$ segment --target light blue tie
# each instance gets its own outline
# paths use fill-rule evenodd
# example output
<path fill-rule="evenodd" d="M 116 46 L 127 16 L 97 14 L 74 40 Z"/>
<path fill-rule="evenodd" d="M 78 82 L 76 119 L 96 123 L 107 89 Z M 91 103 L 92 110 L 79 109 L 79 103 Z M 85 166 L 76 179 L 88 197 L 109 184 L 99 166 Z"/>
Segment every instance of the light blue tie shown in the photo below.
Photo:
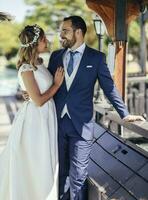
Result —
<path fill-rule="evenodd" d="M 77 51 L 73 52 L 73 51 L 68 52 L 70 53 L 70 59 L 68 65 L 67 70 L 69 77 L 72 73 L 74 68 L 73 64 L 74 66 L 74 55 L 80 52 Z"/>

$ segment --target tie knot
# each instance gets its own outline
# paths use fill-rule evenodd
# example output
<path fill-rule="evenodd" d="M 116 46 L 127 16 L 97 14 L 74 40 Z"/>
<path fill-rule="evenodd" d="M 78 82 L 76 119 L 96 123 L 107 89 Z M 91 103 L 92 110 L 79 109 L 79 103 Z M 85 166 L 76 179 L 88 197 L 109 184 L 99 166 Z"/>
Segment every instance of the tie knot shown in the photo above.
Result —
<path fill-rule="evenodd" d="M 69 51 L 71 57 L 72 56 L 73 56 L 77 54 L 78 53 L 80 52 L 76 51 Z"/>

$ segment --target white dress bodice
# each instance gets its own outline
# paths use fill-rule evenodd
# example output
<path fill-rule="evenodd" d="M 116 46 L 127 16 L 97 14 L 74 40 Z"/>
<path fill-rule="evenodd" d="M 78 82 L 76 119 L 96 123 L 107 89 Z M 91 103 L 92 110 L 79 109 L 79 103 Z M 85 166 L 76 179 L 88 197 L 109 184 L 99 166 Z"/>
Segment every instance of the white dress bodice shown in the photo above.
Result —
<path fill-rule="evenodd" d="M 20 84 L 22 90 L 26 90 L 21 74 L 22 72 L 27 71 L 33 71 L 35 79 L 37 83 L 41 93 L 44 93 L 53 83 L 53 78 L 49 71 L 47 69 L 44 64 L 40 65 L 37 65 L 37 70 L 34 70 L 32 66 L 28 64 L 23 64 L 19 69 L 18 76 L 19 80 L 19 84 Z"/>

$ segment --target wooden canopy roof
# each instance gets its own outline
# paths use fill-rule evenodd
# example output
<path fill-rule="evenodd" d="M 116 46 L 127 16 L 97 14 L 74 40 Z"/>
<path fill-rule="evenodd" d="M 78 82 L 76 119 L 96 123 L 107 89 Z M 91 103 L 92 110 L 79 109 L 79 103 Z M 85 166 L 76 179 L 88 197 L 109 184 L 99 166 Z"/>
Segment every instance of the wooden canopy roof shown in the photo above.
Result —
<path fill-rule="evenodd" d="M 126 70 L 126 58 L 127 34 L 128 24 L 133 20 L 137 18 L 140 13 L 144 11 L 144 7 L 148 4 L 148 0 L 86 0 L 86 4 L 87 4 L 89 8 L 96 12 L 103 20 L 106 26 L 109 35 L 115 43 L 116 45 L 115 66 L 114 75 L 114 79 L 115 83 L 123 98 L 123 100 L 125 100 Z"/>
<path fill-rule="evenodd" d="M 116 24 L 117 10 L 117 5 L 119 2 L 126 2 L 126 17 L 125 26 L 129 24 L 132 20 L 136 19 L 140 13 L 140 11 L 143 7 L 144 5 L 148 4 L 148 0 L 86 0 L 88 7 L 95 11 L 103 20 L 105 24 L 109 35 L 113 40 L 116 39 L 116 33 L 115 28 L 116 30 Z M 122 10 L 122 6 L 119 11 Z"/>

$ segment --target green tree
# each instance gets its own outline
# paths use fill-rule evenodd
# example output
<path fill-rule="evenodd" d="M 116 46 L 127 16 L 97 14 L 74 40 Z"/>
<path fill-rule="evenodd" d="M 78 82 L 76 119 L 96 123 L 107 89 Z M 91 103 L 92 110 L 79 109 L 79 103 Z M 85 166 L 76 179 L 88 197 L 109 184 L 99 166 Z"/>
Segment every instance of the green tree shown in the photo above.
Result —
<path fill-rule="evenodd" d="M 26 4 L 33 5 L 34 5 L 34 9 L 27 16 L 24 24 L 32 24 L 36 23 L 43 27 L 46 31 L 50 29 L 51 30 L 56 32 L 59 27 L 60 23 L 64 17 L 71 15 L 78 15 L 82 16 L 85 20 L 87 24 L 88 30 L 88 32 L 86 36 L 87 43 L 92 46 L 97 47 L 97 40 L 94 29 L 92 16 L 92 12 L 87 6 L 85 0 L 72 0 L 74 1 L 68 0 L 67 1 L 61 0 L 25 0 Z"/>
<path fill-rule="evenodd" d="M 134 56 L 134 60 L 138 60 L 137 61 L 139 60 L 140 52 L 140 40 L 142 39 L 140 33 L 140 20 L 138 17 L 137 19 L 133 21 L 129 24 L 128 37 L 128 52 L 132 54 Z"/>
<path fill-rule="evenodd" d="M 21 27 L 22 26 L 15 23 L 3 22 L 4 23 L 0 23 L 0 55 L 7 55 L 5 56 L 9 59 L 14 56 L 15 56 L 18 50 L 19 46 L 18 34 L 19 34 Z"/>

